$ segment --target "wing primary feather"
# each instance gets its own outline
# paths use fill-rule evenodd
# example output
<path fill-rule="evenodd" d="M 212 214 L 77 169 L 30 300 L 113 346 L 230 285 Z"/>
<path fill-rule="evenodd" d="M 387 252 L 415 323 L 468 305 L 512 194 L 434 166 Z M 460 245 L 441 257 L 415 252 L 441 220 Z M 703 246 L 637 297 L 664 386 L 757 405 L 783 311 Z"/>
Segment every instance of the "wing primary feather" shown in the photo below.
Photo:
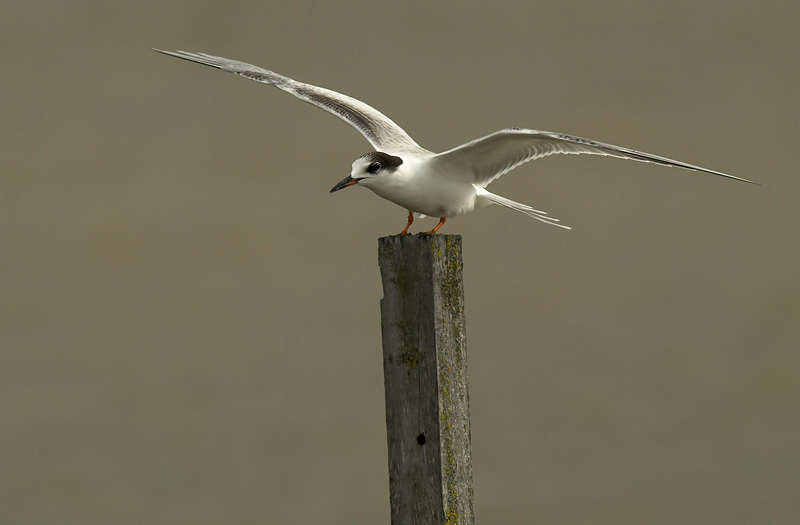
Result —
<path fill-rule="evenodd" d="M 154 50 L 163 54 L 213 67 L 256 81 L 274 86 L 293 95 L 303 101 L 325 110 L 344 120 L 357 129 L 370 143 L 377 150 L 387 152 L 411 152 L 421 155 L 431 155 L 431 152 L 420 147 L 403 129 L 382 113 L 363 102 L 356 99 L 328 89 L 300 82 L 266 69 L 246 63 L 203 53 L 193 53 L 182 51 L 165 51 L 153 48 Z"/>
<path fill-rule="evenodd" d="M 455 176 L 469 179 L 477 185 L 485 187 L 499 177 L 526 162 L 554 154 L 593 154 L 652 163 L 707 173 L 739 181 L 764 186 L 759 183 L 746 179 L 668 158 L 566 134 L 527 129 L 508 128 L 469 142 L 436 155 L 430 160 Z"/>

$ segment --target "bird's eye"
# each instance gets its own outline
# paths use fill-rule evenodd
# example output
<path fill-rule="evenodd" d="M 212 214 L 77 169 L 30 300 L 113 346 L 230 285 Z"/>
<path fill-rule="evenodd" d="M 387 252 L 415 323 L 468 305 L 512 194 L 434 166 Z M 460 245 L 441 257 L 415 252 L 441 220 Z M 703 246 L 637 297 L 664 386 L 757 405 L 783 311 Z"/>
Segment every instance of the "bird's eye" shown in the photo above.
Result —
<path fill-rule="evenodd" d="M 377 172 L 381 169 L 381 164 L 378 162 L 373 162 L 368 166 L 367 170 L 368 172 L 373 174 Z"/>

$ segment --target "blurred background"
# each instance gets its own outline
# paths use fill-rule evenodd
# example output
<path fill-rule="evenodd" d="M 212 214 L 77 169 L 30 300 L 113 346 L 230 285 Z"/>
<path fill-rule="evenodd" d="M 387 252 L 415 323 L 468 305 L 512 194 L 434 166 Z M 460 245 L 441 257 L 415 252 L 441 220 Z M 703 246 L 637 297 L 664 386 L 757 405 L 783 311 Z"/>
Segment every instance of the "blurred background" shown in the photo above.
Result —
<path fill-rule="evenodd" d="M 388 115 L 427 148 L 438 152 L 510 125 L 565 132 L 666 156 L 765 183 L 766 188 L 676 169 L 592 156 L 557 156 L 527 164 L 493 184 L 491 191 L 544 210 L 575 229 L 567 232 L 495 206 L 448 222 L 441 232 L 463 234 L 476 513 L 478 523 L 794 523 L 800 522 L 800 187 L 797 137 L 800 129 L 798 1 L 440 2 L 4 1 L 0 6 L 2 124 L 0 130 L 0 522 L 19 524 L 375 524 L 389 521 L 376 238 L 402 230 L 407 212 L 363 189 L 328 193 L 370 145 L 347 124 L 278 90 L 151 51 L 151 47 L 200 51 L 240 60 L 360 98 Z M 414 223 L 415 232 L 436 225 L 428 219 Z"/>

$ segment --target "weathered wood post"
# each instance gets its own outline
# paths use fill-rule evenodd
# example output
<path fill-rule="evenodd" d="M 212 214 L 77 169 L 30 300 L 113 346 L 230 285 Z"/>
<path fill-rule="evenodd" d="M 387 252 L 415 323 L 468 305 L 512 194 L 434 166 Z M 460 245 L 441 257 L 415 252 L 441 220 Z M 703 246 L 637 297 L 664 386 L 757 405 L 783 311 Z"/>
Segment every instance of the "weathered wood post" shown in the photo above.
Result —
<path fill-rule="evenodd" d="M 381 304 L 391 515 L 391 525 L 420 524 L 474 524 L 470 428 L 461 246 L 461 235 L 422 234 L 379 238 L 379 258 L 384 294 Z"/>

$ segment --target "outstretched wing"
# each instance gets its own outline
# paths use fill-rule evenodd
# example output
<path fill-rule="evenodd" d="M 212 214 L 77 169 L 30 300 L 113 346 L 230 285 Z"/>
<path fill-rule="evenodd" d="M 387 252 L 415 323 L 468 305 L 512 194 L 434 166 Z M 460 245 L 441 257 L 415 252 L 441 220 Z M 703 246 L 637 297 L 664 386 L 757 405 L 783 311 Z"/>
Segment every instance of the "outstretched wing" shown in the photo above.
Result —
<path fill-rule="evenodd" d="M 437 171 L 456 177 L 464 177 L 476 186 L 485 187 L 497 178 L 528 161 L 554 154 L 594 154 L 653 163 L 703 172 L 749 183 L 758 184 L 752 181 L 678 161 L 626 148 L 560 133 L 516 128 L 509 128 L 485 136 L 434 156 L 429 160 Z"/>
<path fill-rule="evenodd" d="M 358 100 L 331 90 L 296 81 L 268 70 L 246 63 L 201 53 L 191 53 L 182 51 L 172 52 L 154 49 L 160 53 L 210 66 L 279 88 L 302 100 L 338 116 L 360 131 L 375 149 L 389 153 L 416 152 L 428 152 L 422 148 L 400 127 L 379 111 Z"/>

